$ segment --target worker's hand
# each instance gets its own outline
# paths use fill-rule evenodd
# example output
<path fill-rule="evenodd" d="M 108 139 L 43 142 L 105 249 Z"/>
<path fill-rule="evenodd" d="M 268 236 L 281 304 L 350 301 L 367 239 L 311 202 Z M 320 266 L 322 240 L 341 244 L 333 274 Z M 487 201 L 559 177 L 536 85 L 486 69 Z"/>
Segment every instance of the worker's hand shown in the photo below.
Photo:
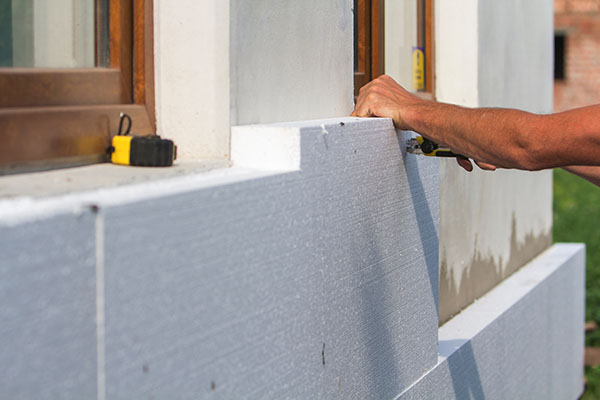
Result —
<path fill-rule="evenodd" d="M 396 128 L 403 130 L 410 130 L 411 128 L 407 122 L 407 116 L 413 109 L 417 105 L 425 101 L 407 91 L 398 84 L 390 77 L 386 75 L 382 75 L 361 88 L 356 103 L 355 109 L 351 115 L 357 117 L 383 117 L 392 118 Z"/>
<path fill-rule="evenodd" d="M 417 112 L 417 108 L 427 103 L 427 100 L 422 99 L 407 91 L 387 75 L 382 75 L 365 85 L 360 90 L 352 116 L 361 117 L 381 117 L 392 118 L 395 126 L 401 130 L 411 130 L 412 128 L 409 123 L 411 113 Z M 469 172 L 473 170 L 473 166 L 471 160 L 457 159 L 459 165 Z M 473 160 L 481 169 L 493 171 L 496 170 L 496 166 L 488 163 L 480 162 Z"/>
<path fill-rule="evenodd" d="M 456 159 L 459 165 L 467 171 L 470 172 L 473 170 L 473 166 L 470 160 L 458 158 Z M 494 171 L 498 168 L 497 167 L 491 164 L 477 161 L 473 161 L 483 170 Z"/>

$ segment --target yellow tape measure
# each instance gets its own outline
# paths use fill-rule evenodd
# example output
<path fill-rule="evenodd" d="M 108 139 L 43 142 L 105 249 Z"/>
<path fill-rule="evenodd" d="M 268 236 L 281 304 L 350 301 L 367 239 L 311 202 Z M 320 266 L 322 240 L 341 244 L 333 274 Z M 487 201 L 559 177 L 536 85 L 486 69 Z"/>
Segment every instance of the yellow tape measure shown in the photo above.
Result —
<path fill-rule="evenodd" d="M 176 158 L 177 148 L 172 140 L 164 139 L 157 135 L 142 136 L 138 136 L 131 134 L 132 121 L 129 115 L 121 113 L 120 118 L 118 134 L 112 138 L 112 144 L 108 150 L 112 163 L 121 165 L 144 166 L 171 166 Z M 123 127 L 124 121 L 127 121 L 128 125 L 123 133 Z"/>

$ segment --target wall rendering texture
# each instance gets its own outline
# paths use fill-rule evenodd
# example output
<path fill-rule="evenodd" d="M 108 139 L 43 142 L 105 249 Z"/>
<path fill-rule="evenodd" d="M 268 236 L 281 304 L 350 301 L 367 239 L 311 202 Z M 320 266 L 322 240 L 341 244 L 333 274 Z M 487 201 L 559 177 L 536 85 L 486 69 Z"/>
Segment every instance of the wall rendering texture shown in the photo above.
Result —
<path fill-rule="evenodd" d="M 346 116 L 351 113 L 353 105 L 353 48 L 352 39 L 353 25 L 352 0 L 306 0 L 300 1 L 232 0 L 231 8 L 231 124 L 236 125 L 290 121 Z"/>
<path fill-rule="evenodd" d="M 174 139 L 178 146 L 178 160 L 216 159 L 225 160 L 230 158 L 229 121 L 229 21 L 229 1 L 195 0 L 179 0 L 176 6 L 170 0 L 154 0 L 154 6 L 156 111 L 158 134 Z"/>
<path fill-rule="evenodd" d="M 450 161 L 441 162 L 440 217 L 440 323 L 447 320 L 550 245 L 552 220 L 551 204 L 552 192 L 551 171 L 534 173 L 508 171 L 467 173 Z M 470 106 L 511 107 L 537 113 L 548 113 L 552 111 L 552 55 L 553 17 L 551 0 L 517 1 L 471 0 L 459 8 L 446 1 L 438 0 L 437 17 L 437 100 Z"/>

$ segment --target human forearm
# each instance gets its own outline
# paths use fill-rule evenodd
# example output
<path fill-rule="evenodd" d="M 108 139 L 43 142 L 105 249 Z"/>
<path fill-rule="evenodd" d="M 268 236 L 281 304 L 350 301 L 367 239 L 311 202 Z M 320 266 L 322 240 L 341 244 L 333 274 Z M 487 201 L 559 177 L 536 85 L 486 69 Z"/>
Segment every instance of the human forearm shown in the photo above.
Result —
<path fill-rule="evenodd" d="M 407 130 L 413 130 L 434 141 L 481 163 L 491 164 L 499 167 L 532 170 L 575 165 L 600 166 L 600 105 L 587 107 L 550 115 L 538 115 L 514 109 L 486 108 L 473 109 L 421 99 L 405 90 L 388 76 L 381 76 L 362 88 L 352 115 L 362 117 L 375 116 L 392 118 L 397 128 Z"/>
<path fill-rule="evenodd" d="M 409 129 L 414 130 L 440 144 L 450 148 L 455 152 L 462 154 L 474 159 L 506 168 L 533 169 L 540 169 L 545 167 L 535 157 L 537 144 L 535 138 L 542 122 L 540 116 L 518 110 L 486 108 L 473 109 L 447 104 L 428 101 L 424 101 L 413 105 L 406 113 L 405 121 Z"/>
<path fill-rule="evenodd" d="M 600 167 L 596 166 L 569 166 L 562 168 L 565 170 L 587 180 L 595 185 L 600 186 Z"/>

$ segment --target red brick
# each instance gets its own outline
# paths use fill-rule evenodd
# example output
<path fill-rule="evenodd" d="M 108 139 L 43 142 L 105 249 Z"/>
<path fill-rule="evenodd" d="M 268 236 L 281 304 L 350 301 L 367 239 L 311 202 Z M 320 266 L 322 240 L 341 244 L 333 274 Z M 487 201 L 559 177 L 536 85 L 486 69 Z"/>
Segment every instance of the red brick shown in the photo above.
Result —
<path fill-rule="evenodd" d="M 555 111 L 562 111 L 567 109 L 600 103 L 600 0 L 555 0 L 555 29 L 567 32 L 566 53 L 566 80 L 562 82 L 555 82 L 554 105 Z"/>

